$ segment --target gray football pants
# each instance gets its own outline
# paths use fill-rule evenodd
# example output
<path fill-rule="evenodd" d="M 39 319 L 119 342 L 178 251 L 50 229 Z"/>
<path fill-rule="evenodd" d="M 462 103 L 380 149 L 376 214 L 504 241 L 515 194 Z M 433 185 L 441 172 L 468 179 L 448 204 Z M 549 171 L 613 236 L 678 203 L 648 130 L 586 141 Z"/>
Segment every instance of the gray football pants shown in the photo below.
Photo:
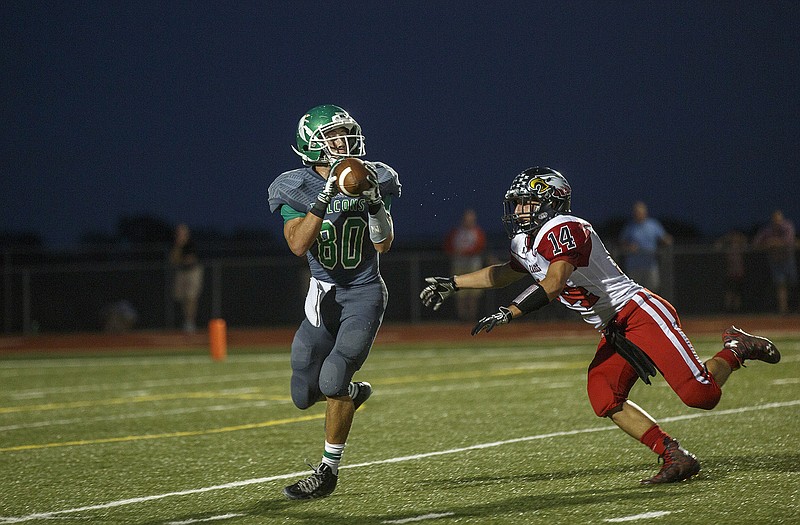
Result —
<path fill-rule="evenodd" d="M 291 393 L 294 404 L 302 410 L 310 407 L 324 396 L 344 396 L 348 394 L 348 386 L 355 372 L 361 368 L 367 357 L 382 321 L 388 298 L 387 290 L 383 280 L 374 283 L 350 287 L 335 287 L 327 293 L 321 303 L 320 308 L 322 322 L 316 327 L 305 318 L 294 336 L 291 351 Z"/>

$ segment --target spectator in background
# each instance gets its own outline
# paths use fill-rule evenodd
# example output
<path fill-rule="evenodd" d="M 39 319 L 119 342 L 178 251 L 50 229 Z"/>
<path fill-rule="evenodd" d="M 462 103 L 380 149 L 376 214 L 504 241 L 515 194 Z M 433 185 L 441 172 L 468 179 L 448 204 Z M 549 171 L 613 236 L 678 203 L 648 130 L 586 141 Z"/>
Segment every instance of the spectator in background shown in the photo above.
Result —
<path fill-rule="evenodd" d="M 191 333 L 196 330 L 196 320 L 198 300 L 202 290 L 204 269 L 199 261 L 196 247 L 188 226 L 182 223 L 176 227 L 173 247 L 170 252 L 170 262 L 175 269 L 173 297 L 181 306 L 183 317 L 183 332 Z"/>
<path fill-rule="evenodd" d="M 631 279 L 652 291 L 658 293 L 661 283 L 658 256 L 658 249 L 660 245 L 672 245 L 672 238 L 657 219 L 648 216 L 648 209 L 645 203 L 637 200 L 632 207 L 632 220 L 625 225 L 620 236 L 620 242 L 624 257 L 623 270 Z"/>
<path fill-rule="evenodd" d="M 138 314 L 134 306 L 127 300 L 119 300 L 106 305 L 101 311 L 101 318 L 103 323 L 103 327 L 106 332 L 117 333 L 129 332 L 134 326 L 138 319 Z"/>
<path fill-rule="evenodd" d="M 444 249 L 451 259 L 451 275 L 455 275 L 472 272 L 483 267 L 483 254 L 486 247 L 486 236 L 484 230 L 478 225 L 476 212 L 472 209 L 465 209 L 460 224 L 449 232 L 445 241 Z M 456 296 L 457 317 L 462 321 L 473 321 L 477 316 L 480 298 L 482 290 L 466 290 Z"/>
<path fill-rule="evenodd" d="M 776 210 L 772 213 L 770 222 L 758 231 L 753 241 L 753 245 L 757 248 L 766 250 L 769 261 L 769 265 L 776 294 L 778 312 L 783 315 L 789 312 L 789 288 L 795 287 L 797 283 L 797 268 L 794 254 L 795 246 L 795 226 L 789 219 L 785 218 L 781 210 Z"/>
<path fill-rule="evenodd" d="M 745 234 L 735 229 L 732 229 L 714 243 L 715 249 L 723 251 L 725 255 L 726 267 L 726 283 L 723 306 L 725 310 L 731 312 L 740 310 L 742 306 L 742 292 L 745 274 L 744 253 L 746 251 L 748 242 Z"/>

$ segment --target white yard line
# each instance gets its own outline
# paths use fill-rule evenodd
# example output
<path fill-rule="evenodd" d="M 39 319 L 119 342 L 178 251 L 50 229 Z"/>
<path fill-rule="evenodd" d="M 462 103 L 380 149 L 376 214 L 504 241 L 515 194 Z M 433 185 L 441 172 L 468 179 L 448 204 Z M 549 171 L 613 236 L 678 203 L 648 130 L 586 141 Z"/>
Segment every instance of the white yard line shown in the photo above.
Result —
<path fill-rule="evenodd" d="M 6 393 L 7 397 L 14 399 L 31 399 L 40 398 L 46 395 L 111 391 L 120 392 L 126 390 L 134 390 L 138 392 L 151 388 L 192 385 L 204 385 L 218 383 L 238 383 L 242 381 L 259 381 L 277 378 L 290 377 L 290 370 L 280 371 L 274 371 L 258 373 L 236 374 L 190 377 L 179 379 L 173 379 L 149 380 L 137 382 L 121 382 L 74 386 L 53 387 L 29 389 Z"/>
<path fill-rule="evenodd" d="M 257 407 L 265 407 L 273 405 L 292 403 L 288 400 L 276 400 L 244 401 L 240 403 L 209 406 L 202 406 L 156 411 L 148 411 L 89 418 L 85 417 L 24 423 L 11 425 L 0 426 L 0 431 L 10 431 L 31 428 L 37 428 L 72 424 L 77 423 L 111 421 L 168 416 L 201 412 L 213 412 L 246 409 Z"/>
<path fill-rule="evenodd" d="M 4 361 L 0 361 L 0 371 L 6 372 L 11 371 L 17 372 L 24 371 L 35 373 L 44 368 L 85 368 L 89 366 L 96 366 L 100 368 L 124 366 L 133 366 L 138 368 L 144 366 L 160 366 L 166 364 L 209 364 L 211 358 L 207 355 L 185 355 L 141 356 L 119 357 L 115 356 L 105 357 L 66 357 L 34 359 L 23 358 Z M 282 362 L 289 363 L 289 346 L 285 353 L 269 353 L 229 355 L 228 360 L 234 362 Z"/>
<path fill-rule="evenodd" d="M 400 519 L 383 521 L 382 523 L 387 524 L 405 524 L 414 522 L 418 522 L 427 520 L 440 518 L 445 517 L 452 516 L 456 513 L 450 512 L 445 513 L 433 513 L 419 516 Z"/>
<path fill-rule="evenodd" d="M 243 514 L 230 513 L 227 514 L 202 518 L 168 522 L 164 525 L 189 525 L 197 523 L 202 523 L 230 519 L 232 518 L 246 516 Z"/>
<path fill-rule="evenodd" d="M 234 488 L 303 476 L 309 474 L 305 471 L 232 482 L 212 486 L 154 495 L 131 498 L 105 503 L 12 517 L 0 517 L 0 524 L 20 523 L 37 519 L 53 519 L 65 514 L 72 514 L 107 509 L 173 497 L 190 495 Z M 536 440 L 615 430 L 617 426 L 603 426 L 542 434 L 479 444 L 459 448 L 430 452 L 341 466 L 340 469 L 352 469 L 387 464 L 391 464 L 465 452 Z M 800 400 L 770 403 L 760 405 L 740 408 L 661 418 L 662 421 L 677 421 L 704 417 L 729 415 L 775 408 L 783 408 L 800 405 Z"/>
<path fill-rule="evenodd" d="M 622 522 L 635 521 L 645 519 L 649 519 L 656 518 L 672 514 L 673 511 L 654 511 L 640 514 L 623 517 L 605 519 L 602 521 L 615 523 Z"/>

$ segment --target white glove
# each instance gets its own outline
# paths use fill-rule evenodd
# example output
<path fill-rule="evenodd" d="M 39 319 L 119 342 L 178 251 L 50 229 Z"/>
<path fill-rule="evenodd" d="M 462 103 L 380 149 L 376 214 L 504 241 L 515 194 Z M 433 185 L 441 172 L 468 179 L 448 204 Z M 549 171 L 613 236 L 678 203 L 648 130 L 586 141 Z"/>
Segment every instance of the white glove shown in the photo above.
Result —
<path fill-rule="evenodd" d="M 476 325 L 471 331 L 471 335 L 475 335 L 485 328 L 487 333 L 491 331 L 496 326 L 497 326 L 509 323 L 513 316 L 509 308 L 500 305 L 498 312 L 480 319 Z"/>
<path fill-rule="evenodd" d="M 365 162 L 365 166 L 370 174 L 367 179 L 371 187 L 361 193 L 366 199 L 368 205 L 375 205 L 383 202 L 380 191 L 377 172 L 371 164 Z"/>
<path fill-rule="evenodd" d="M 339 192 L 339 188 L 336 182 L 338 177 L 331 172 L 326 181 L 325 186 L 322 192 L 318 195 L 317 199 L 321 201 L 325 204 L 329 204 L 334 196 L 336 196 Z"/>

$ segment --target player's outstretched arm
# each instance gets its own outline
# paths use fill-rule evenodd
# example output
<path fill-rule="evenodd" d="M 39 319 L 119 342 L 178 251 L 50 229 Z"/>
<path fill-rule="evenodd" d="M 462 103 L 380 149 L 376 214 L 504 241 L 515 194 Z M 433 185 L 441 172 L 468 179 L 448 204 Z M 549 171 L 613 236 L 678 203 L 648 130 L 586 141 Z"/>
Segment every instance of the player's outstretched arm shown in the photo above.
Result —
<path fill-rule="evenodd" d="M 424 306 L 432 308 L 435 312 L 441 305 L 445 300 L 458 291 L 458 287 L 455 284 L 454 277 L 428 277 L 424 280 L 429 284 L 422 289 L 419 296 Z"/>
<path fill-rule="evenodd" d="M 516 297 L 508 307 L 500 306 L 498 312 L 487 316 L 479 320 L 471 332 L 473 336 L 485 330 L 488 334 L 495 326 L 509 323 L 512 319 L 521 317 L 545 306 L 562 292 L 567 280 L 575 269 L 570 263 L 563 261 L 557 261 L 551 264 L 545 277 L 541 282 L 533 284 Z"/>
<path fill-rule="evenodd" d="M 424 280 L 428 283 L 421 291 L 420 298 L 425 306 L 437 311 L 445 300 L 461 289 L 474 289 L 501 288 L 519 280 L 526 275 L 511 269 L 510 262 L 486 267 L 470 273 L 446 277 L 428 277 Z"/>
<path fill-rule="evenodd" d="M 473 336 L 484 330 L 488 333 L 496 326 L 497 326 L 509 323 L 514 317 L 520 317 L 523 313 L 513 304 L 508 307 L 500 306 L 498 312 L 487 316 L 479 320 L 471 332 Z"/>
<path fill-rule="evenodd" d="M 523 278 L 528 274 L 518 272 L 512 269 L 509 261 L 505 263 L 491 265 L 469 273 L 453 276 L 457 288 L 462 289 L 476 289 L 503 288 Z"/>

